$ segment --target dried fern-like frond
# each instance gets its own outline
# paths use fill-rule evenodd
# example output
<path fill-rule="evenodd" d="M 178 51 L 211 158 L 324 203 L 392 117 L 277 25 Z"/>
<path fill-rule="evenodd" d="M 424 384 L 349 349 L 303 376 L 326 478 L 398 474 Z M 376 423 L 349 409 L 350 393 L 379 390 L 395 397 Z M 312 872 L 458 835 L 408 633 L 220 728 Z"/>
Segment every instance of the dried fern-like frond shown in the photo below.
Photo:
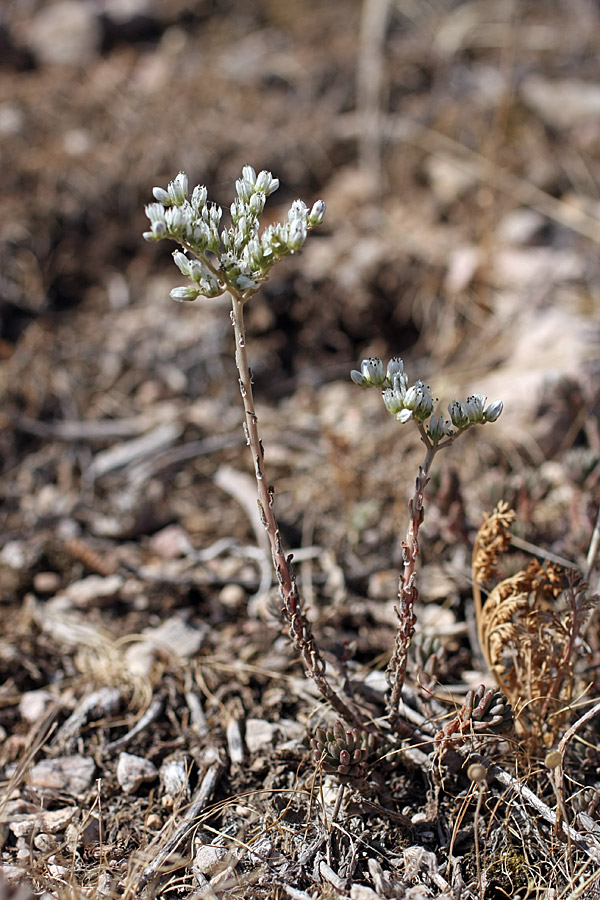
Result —
<path fill-rule="evenodd" d="M 598 597 L 588 595 L 587 586 L 577 574 L 551 563 L 541 564 L 535 559 L 524 569 L 493 587 L 484 605 L 481 601 L 480 581 L 495 571 L 501 555 L 508 547 L 510 535 L 507 528 L 515 515 L 505 506 L 498 507 L 485 523 L 478 536 L 473 558 L 474 594 L 478 636 L 483 655 L 498 684 L 513 706 L 521 710 L 516 726 L 523 734 L 547 744 L 553 740 L 560 726 L 569 713 L 569 705 L 576 690 L 584 687 L 579 683 L 575 665 L 582 645 L 582 628 L 590 608 L 597 603 Z"/>
<path fill-rule="evenodd" d="M 481 584 L 489 580 L 497 574 L 497 567 L 500 557 L 506 553 L 510 544 L 510 529 L 515 518 L 515 513 L 505 501 L 500 501 L 491 514 L 487 516 L 477 535 L 474 547 L 472 566 L 475 583 Z"/>

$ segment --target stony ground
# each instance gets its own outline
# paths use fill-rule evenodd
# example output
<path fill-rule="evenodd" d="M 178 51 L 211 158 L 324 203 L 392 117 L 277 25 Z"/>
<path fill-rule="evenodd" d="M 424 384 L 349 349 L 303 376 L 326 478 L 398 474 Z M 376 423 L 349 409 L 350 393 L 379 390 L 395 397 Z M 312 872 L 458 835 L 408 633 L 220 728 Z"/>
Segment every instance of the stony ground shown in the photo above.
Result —
<path fill-rule="evenodd" d="M 536 625 L 537 671 L 510 685 L 516 721 L 511 731 L 440 753 L 432 739 L 480 683 L 495 686 L 478 633 L 471 588 L 471 552 L 483 515 L 504 499 L 517 513 L 506 573 L 511 575 L 535 558 L 574 568 L 597 590 L 594 539 L 599 503 L 600 143 L 600 12 L 593 0 L 512 2 L 255 0 L 15 3 L 0 12 L 0 390 L 0 848 L 1 897 L 45 892 L 47 897 L 342 898 L 598 898 L 600 765 L 598 617 L 591 592 L 575 626 L 568 593 L 545 599 Z M 428 380 L 442 406 L 475 390 L 505 402 L 503 416 L 439 456 L 426 496 L 419 576 L 418 638 L 442 642 L 429 697 L 416 653 L 406 682 L 403 738 L 378 745 L 366 782 L 346 786 L 315 768 L 308 741 L 319 724 L 334 722 L 282 631 L 243 436 L 227 302 L 174 304 L 168 292 L 181 281 L 166 244 L 148 245 L 141 238 L 152 190 L 184 170 L 226 208 L 243 164 L 271 170 L 282 181 L 265 214 L 277 221 L 295 197 L 326 200 L 327 216 L 300 256 L 284 261 L 248 310 L 249 346 L 268 466 L 285 544 L 294 552 L 299 583 L 333 681 L 370 687 L 362 699 L 374 721 L 384 721 L 384 671 L 394 640 L 397 581 L 409 498 L 423 453 L 416 431 L 388 417 L 376 394 L 353 386 L 348 373 L 366 356 L 402 355 L 411 377 Z M 545 695 L 540 673 L 553 657 L 562 667 Z M 472 777 L 473 752 L 483 754 L 484 781 Z M 559 748 L 560 766 L 548 769 L 547 751 Z"/>

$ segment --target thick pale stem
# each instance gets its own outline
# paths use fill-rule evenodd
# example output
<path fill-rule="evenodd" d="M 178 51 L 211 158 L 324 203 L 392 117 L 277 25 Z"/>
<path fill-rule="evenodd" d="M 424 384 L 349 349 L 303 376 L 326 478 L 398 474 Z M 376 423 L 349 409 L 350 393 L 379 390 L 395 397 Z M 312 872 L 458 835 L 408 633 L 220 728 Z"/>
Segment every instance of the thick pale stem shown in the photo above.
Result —
<path fill-rule="evenodd" d="M 261 518 L 269 539 L 273 565 L 277 578 L 283 606 L 282 613 L 287 624 L 291 640 L 300 653 L 307 673 L 314 679 L 322 695 L 347 722 L 364 728 L 364 722 L 358 711 L 352 707 L 331 688 L 325 676 L 325 663 L 316 644 L 309 622 L 304 616 L 291 563 L 291 557 L 286 555 L 282 545 L 280 532 L 273 508 L 274 490 L 269 485 L 264 472 L 264 455 L 254 404 L 251 373 L 247 358 L 245 329 L 243 316 L 244 296 L 231 293 L 232 301 L 231 317 L 235 336 L 235 360 L 239 376 L 239 385 L 244 407 L 246 440 L 252 454 L 258 493 L 258 503 Z"/>

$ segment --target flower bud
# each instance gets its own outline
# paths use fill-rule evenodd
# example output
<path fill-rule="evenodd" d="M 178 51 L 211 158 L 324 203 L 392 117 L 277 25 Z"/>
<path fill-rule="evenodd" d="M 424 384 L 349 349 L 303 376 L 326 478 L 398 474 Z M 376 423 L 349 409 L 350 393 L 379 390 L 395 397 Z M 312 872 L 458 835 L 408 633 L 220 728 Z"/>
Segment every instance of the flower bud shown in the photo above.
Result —
<path fill-rule="evenodd" d="M 305 242 L 307 234 L 306 224 L 303 220 L 298 219 L 289 222 L 287 245 L 290 251 L 293 252 L 300 250 Z"/>
<path fill-rule="evenodd" d="M 499 417 L 502 412 L 503 408 L 503 401 L 495 401 L 487 407 L 484 413 L 484 422 L 495 422 Z"/>
<path fill-rule="evenodd" d="M 432 416 L 427 433 L 433 444 L 437 444 L 446 434 L 443 417 L 441 416 Z"/>
<path fill-rule="evenodd" d="M 193 285 L 188 285 L 175 288 L 170 292 L 170 296 L 177 301 L 192 301 L 196 299 L 200 296 L 201 292 L 197 286 Z"/>
<path fill-rule="evenodd" d="M 313 227 L 322 223 L 325 213 L 326 207 L 324 201 L 318 200 L 313 205 L 308 217 L 308 224 Z"/>

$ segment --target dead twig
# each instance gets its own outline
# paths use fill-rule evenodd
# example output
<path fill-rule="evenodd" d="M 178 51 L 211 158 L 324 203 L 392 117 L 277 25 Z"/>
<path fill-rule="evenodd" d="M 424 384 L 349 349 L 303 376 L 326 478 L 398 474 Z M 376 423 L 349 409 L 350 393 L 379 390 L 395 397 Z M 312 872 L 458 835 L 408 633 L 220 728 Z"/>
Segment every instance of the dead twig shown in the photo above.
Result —
<path fill-rule="evenodd" d="M 220 760 L 215 760 L 207 769 L 192 802 L 186 811 L 175 831 L 157 851 L 155 856 L 143 871 L 138 884 L 138 890 L 141 891 L 151 881 L 160 876 L 170 856 L 180 848 L 182 844 L 190 839 L 193 830 L 198 824 L 198 819 L 210 800 L 224 768 Z M 155 843 L 160 843 L 162 832 L 157 837 Z"/>

